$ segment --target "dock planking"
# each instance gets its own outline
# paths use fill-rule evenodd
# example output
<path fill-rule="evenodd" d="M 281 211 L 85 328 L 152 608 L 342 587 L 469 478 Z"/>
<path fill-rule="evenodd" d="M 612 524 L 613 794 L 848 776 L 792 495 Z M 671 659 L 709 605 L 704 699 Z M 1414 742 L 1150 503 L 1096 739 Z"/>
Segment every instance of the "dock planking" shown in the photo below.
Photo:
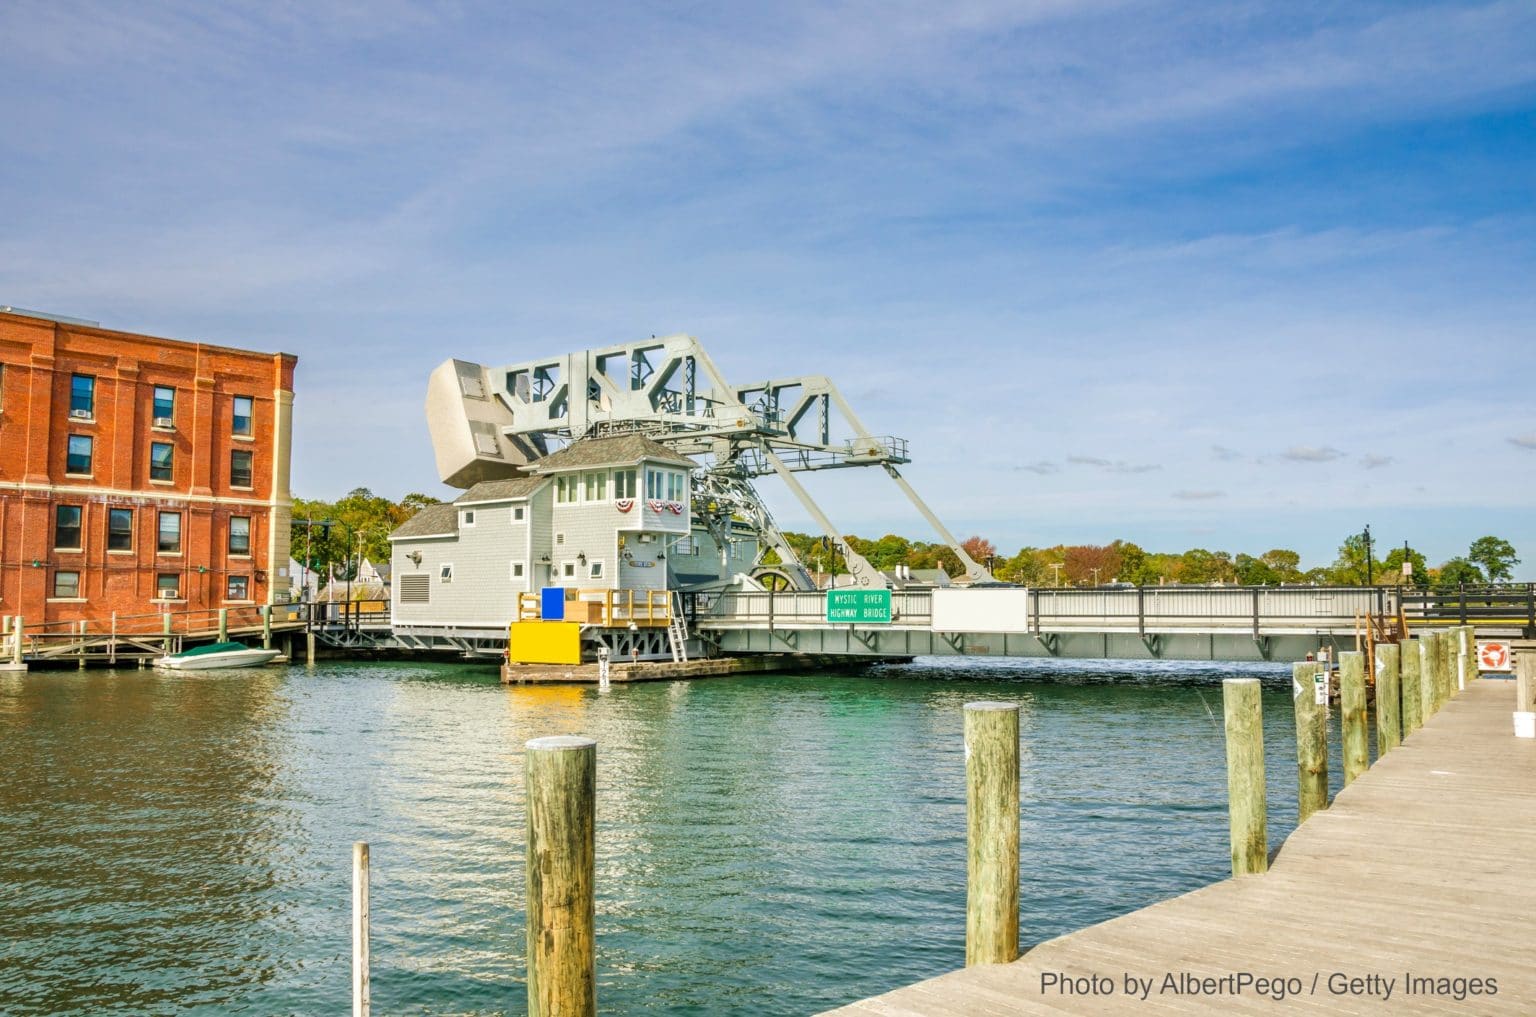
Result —
<path fill-rule="evenodd" d="M 1474 682 L 1288 837 L 1266 874 L 1230 879 L 1036 946 L 1014 963 L 970 967 L 828 1012 L 839 1017 L 1000 1017 L 1004 1015 L 1249 1013 L 1536 1014 L 1536 874 L 1536 742 L 1512 737 L 1513 683 L 1485 679 Z M 1300 992 L 1279 1001 L 1250 987 L 1242 995 L 1162 992 L 1169 973 L 1211 979 L 1245 972 L 1260 977 L 1300 979 Z M 1417 979 L 1495 979 L 1498 993 L 1456 996 L 1455 981 L 1433 985 L 1449 993 L 1406 992 L 1409 973 Z M 1043 983 L 1052 974 L 1074 979 L 1106 979 L 1114 992 L 1069 993 Z M 1330 975 L 1393 980 L 1391 997 L 1382 999 L 1383 983 L 1357 983 L 1356 992 L 1330 990 Z M 1146 998 L 1126 996 L 1126 973 L 1153 981 Z"/>

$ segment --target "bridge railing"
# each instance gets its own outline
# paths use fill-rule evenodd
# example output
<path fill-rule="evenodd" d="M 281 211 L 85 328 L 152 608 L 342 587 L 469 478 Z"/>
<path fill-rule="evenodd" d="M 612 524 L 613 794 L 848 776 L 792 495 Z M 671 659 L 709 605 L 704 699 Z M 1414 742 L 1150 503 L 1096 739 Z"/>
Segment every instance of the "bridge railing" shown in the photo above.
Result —
<path fill-rule="evenodd" d="M 1458 624 L 1495 621 L 1515 623 L 1536 637 L 1536 583 L 1496 584 L 1462 585 L 1452 589 L 1419 590 L 1411 589 L 1402 594 L 1403 612 L 1410 621 L 1443 622 Z"/>
<path fill-rule="evenodd" d="M 1117 629 L 1140 631 L 1186 628 L 1241 629 L 1336 628 L 1366 614 L 1395 614 L 1398 606 L 1395 591 L 1383 588 L 1297 587 L 1144 587 L 1124 589 L 1087 588 L 987 590 L 1012 596 L 1018 602 L 1006 622 L 1008 630 Z M 825 624 L 826 592 L 729 591 L 699 600 L 698 617 L 702 623 L 799 626 Z M 892 592 L 892 624 L 928 626 L 933 619 L 933 590 Z M 942 595 L 963 597 L 984 591 L 946 590 Z M 978 621 L 976 631 L 987 631 L 987 622 Z"/>

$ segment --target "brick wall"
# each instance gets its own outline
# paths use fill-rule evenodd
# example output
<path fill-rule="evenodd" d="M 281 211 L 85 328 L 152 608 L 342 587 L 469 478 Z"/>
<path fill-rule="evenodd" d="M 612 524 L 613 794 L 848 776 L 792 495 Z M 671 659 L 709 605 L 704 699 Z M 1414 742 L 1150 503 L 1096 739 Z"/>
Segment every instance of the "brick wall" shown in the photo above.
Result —
<path fill-rule="evenodd" d="M 170 340 L 0 312 L 0 614 L 22 615 L 30 625 L 148 614 L 168 607 L 177 610 L 269 603 L 288 588 L 289 455 L 294 357 Z M 157 537 L 162 517 L 179 516 L 180 549 L 161 551 Z M 157 425 L 156 389 L 171 397 L 169 424 Z M 249 434 L 236 433 L 235 417 L 249 399 Z M 175 577 L 176 598 L 157 597 L 161 577 Z M 78 541 L 70 524 L 60 540 L 59 508 L 71 524 L 78 509 Z M 234 475 L 235 457 L 249 462 L 249 480 Z M 91 379 L 83 407 L 77 379 Z M 231 577 L 244 578 L 244 595 L 230 588 Z"/>

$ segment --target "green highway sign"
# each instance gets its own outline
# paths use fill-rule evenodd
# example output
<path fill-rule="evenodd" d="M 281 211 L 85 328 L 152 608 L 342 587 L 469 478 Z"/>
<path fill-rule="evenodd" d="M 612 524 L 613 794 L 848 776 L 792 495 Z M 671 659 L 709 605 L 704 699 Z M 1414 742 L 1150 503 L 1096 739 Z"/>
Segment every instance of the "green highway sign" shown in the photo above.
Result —
<path fill-rule="evenodd" d="M 892 620 L 892 604 L 891 591 L 887 589 L 866 590 L 862 589 L 835 589 L 827 591 L 826 621 L 830 623 L 875 624 L 889 624 Z"/>

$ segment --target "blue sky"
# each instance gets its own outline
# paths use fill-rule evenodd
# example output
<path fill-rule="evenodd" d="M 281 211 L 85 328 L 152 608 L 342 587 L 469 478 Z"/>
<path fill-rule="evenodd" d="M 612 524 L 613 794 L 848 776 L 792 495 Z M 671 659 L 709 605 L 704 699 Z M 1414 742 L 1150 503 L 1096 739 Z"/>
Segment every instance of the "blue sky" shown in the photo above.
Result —
<path fill-rule="evenodd" d="M 1016 546 L 1131 539 L 1155 549 L 1296 547 L 1314 565 L 1367 521 L 1384 545 L 1410 540 L 1438 562 L 1487 532 L 1512 539 L 1536 579 L 1536 7 L 1527 2 L 1194 5 L 1150 2 L 702 5 L 290 4 L 11 2 L 0 8 L 0 85 L 9 124 L 0 139 L 0 302 L 91 318 L 112 327 L 299 354 L 295 488 L 328 497 L 354 487 L 439 493 L 421 411 L 426 373 L 448 356 L 499 364 L 678 330 L 698 335 L 733 378 L 828 373 L 874 430 L 910 439 L 913 480 L 955 530 Z M 925 533 L 884 478 L 853 471 L 810 481 L 844 531 Z M 798 506 L 769 486 L 781 523 L 810 528 Z"/>

